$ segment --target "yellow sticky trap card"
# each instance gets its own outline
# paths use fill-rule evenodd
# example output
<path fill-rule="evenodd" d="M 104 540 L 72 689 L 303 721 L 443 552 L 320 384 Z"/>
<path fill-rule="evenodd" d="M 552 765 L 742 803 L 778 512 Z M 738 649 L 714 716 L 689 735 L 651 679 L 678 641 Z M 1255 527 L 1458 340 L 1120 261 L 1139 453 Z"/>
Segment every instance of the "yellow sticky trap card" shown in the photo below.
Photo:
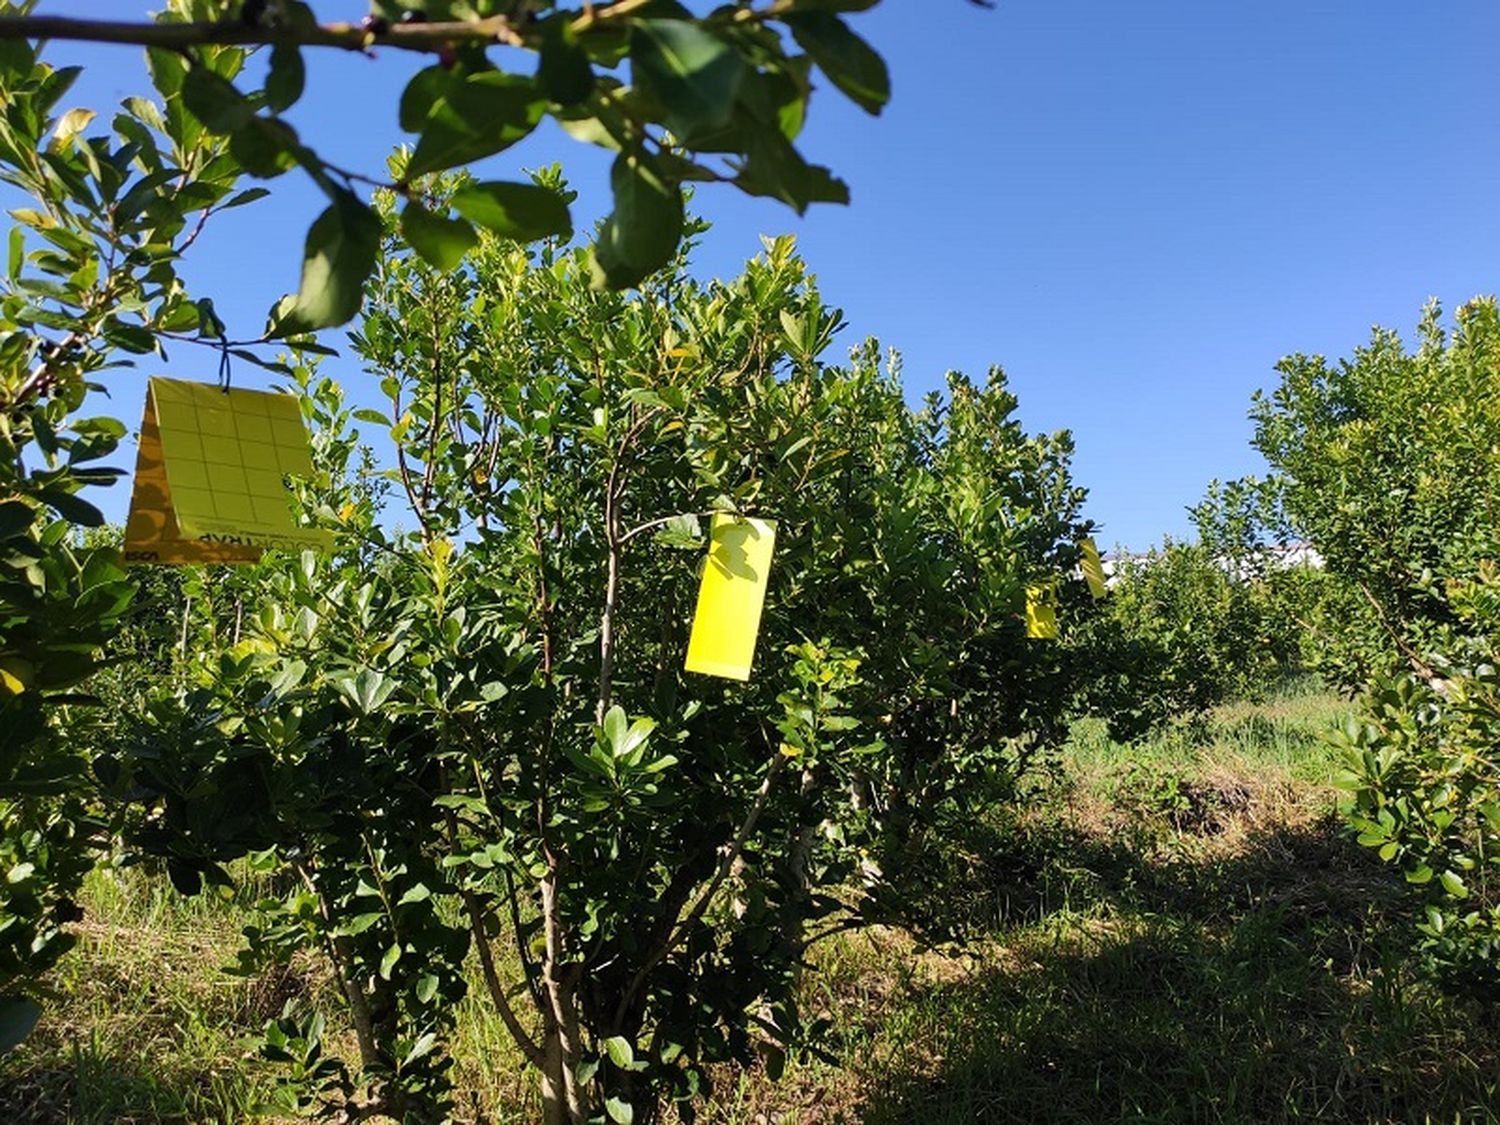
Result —
<path fill-rule="evenodd" d="M 1080 540 L 1082 555 L 1081 568 L 1092 597 L 1096 600 L 1104 597 L 1107 591 L 1105 575 L 1097 547 L 1092 537 L 1085 537 Z"/>
<path fill-rule="evenodd" d="M 1031 586 L 1027 588 L 1025 614 L 1028 637 L 1044 639 L 1058 639 L 1059 633 L 1053 601 L 1054 588 L 1051 584 Z"/>
<path fill-rule="evenodd" d="M 296 525 L 284 476 L 313 474 L 309 439 L 295 396 L 154 377 L 149 381 L 125 542 L 126 563 L 245 563 L 257 561 L 264 547 L 327 549 L 332 543 L 329 532 Z"/>
<path fill-rule="evenodd" d="M 777 528 L 774 521 L 715 514 L 710 527 L 710 550 L 704 568 L 685 664 L 686 671 L 744 681 L 749 680 Z"/>

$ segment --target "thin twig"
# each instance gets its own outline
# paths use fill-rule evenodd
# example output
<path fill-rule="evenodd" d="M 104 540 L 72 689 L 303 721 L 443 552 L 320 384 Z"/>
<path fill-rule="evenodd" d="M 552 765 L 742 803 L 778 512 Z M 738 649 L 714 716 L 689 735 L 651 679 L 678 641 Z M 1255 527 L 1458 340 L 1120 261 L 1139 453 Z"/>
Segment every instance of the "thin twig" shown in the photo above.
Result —
<path fill-rule="evenodd" d="M 1438 678 L 1433 670 L 1410 646 L 1405 639 L 1392 624 L 1384 609 L 1364 582 L 1356 581 L 1357 586 L 1367 599 L 1374 610 L 1382 626 L 1400 650 L 1405 655 L 1415 671 L 1424 679 L 1431 680 Z"/>
<path fill-rule="evenodd" d="M 618 545 L 622 546 L 636 536 L 645 532 L 667 524 L 684 515 L 689 515 L 700 518 L 711 517 L 716 513 L 710 511 L 703 512 L 680 513 L 663 517 L 646 522 L 631 529 L 620 536 Z"/>

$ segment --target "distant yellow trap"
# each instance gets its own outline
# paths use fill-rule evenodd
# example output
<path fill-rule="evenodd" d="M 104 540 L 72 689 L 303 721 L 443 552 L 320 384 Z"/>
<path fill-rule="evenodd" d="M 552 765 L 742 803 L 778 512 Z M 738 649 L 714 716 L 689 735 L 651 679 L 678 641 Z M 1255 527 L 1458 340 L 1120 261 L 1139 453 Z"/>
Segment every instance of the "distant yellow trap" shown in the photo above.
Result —
<path fill-rule="evenodd" d="M 332 539 L 327 531 L 296 525 L 284 476 L 312 476 L 310 441 L 295 396 L 156 377 L 149 380 L 125 542 L 126 563 L 246 563 L 256 561 L 265 547 L 327 549 Z"/>
<path fill-rule="evenodd" d="M 1025 617 L 1028 637 L 1042 639 L 1058 639 L 1059 633 L 1054 603 L 1055 586 L 1049 583 L 1044 585 L 1035 585 L 1027 588 L 1026 595 Z"/>
<path fill-rule="evenodd" d="M 685 665 L 687 671 L 744 681 L 750 677 L 776 534 L 776 522 L 716 514 L 710 526 L 710 552 L 705 562 Z"/>
<path fill-rule="evenodd" d="M 1079 544 L 1082 551 L 1081 569 L 1091 594 L 1095 600 L 1103 598 L 1107 592 L 1106 581 L 1101 558 L 1094 540 L 1090 537 L 1083 537 Z"/>

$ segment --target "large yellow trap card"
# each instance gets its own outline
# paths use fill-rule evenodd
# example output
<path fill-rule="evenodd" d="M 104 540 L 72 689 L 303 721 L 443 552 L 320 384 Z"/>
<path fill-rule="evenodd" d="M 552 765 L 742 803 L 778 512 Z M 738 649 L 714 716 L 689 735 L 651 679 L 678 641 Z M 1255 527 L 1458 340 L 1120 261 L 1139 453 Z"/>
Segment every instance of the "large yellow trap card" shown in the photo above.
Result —
<path fill-rule="evenodd" d="M 715 514 L 710 527 L 710 551 L 704 567 L 685 665 L 687 671 L 744 681 L 750 677 L 776 533 L 774 521 Z"/>
<path fill-rule="evenodd" d="M 1106 580 L 1101 558 L 1094 540 L 1090 537 L 1083 537 L 1079 544 L 1082 551 L 1081 569 L 1091 594 L 1095 600 L 1104 597 L 1107 591 Z"/>
<path fill-rule="evenodd" d="M 1025 617 L 1028 637 L 1043 639 L 1057 639 L 1059 635 L 1054 603 L 1055 588 L 1051 583 L 1043 585 L 1035 585 L 1027 588 L 1026 595 Z"/>
<path fill-rule="evenodd" d="M 149 381 L 125 543 L 125 561 L 132 563 L 243 563 L 257 560 L 263 548 L 328 548 L 332 537 L 325 531 L 296 525 L 284 476 L 310 476 L 313 471 L 309 439 L 295 396 L 155 377 Z"/>

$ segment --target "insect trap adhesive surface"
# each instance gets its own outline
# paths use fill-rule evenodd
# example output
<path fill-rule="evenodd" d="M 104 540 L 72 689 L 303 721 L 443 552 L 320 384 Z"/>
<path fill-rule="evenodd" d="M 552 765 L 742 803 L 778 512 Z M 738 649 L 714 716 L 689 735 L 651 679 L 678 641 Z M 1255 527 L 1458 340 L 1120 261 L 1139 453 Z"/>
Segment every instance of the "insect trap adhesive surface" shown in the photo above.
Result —
<path fill-rule="evenodd" d="M 244 563 L 256 561 L 264 547 L 328 549 L 332 542 L 329 532 L 296 524 L 284 477 L 313 475 L 309 438 L 296 396 L 155 377 L 149 380 L 126 535 L 125 560 L 132 563 Z"/>
<path fill-rule="evenodd" d="M 710 549 L 704 567 L 685 665 L 687 671 L 744 681 L 750 677 L 776 534 L 775 521 L 715 514 L 710 527 Z"/>

